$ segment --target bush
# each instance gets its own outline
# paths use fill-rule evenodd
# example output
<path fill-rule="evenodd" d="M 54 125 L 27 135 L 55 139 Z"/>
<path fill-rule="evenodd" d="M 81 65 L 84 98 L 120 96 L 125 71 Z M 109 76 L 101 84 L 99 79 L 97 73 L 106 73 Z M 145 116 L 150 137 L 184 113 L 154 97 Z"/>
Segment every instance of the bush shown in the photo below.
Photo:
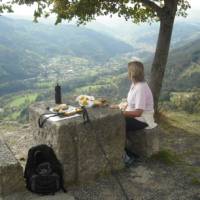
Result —
<path fill-rule="evenodd" d="M 192 114 L 193 113 L 199 113 L 200 111 L 200 92 L 189 92 L 187 93 L 172 93 L 172 95 L 170 99 L 170 103 L 176 108 L 174 109 L 183 110 L 187 112 Z"/>

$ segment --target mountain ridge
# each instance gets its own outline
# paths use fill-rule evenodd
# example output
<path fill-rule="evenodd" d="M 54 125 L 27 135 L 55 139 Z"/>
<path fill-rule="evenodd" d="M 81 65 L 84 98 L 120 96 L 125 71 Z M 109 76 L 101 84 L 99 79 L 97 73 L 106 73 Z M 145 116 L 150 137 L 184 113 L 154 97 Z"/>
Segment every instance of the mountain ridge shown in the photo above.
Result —
<path fill-rule="evenodd" d="M 44 24 L 35 24 L 29 21 L 23 20 L 15 20 L 4 17 L 0 17 L 0 24 L 1 28 L 0 37 L 0 68 L 1 76 L 0 74 L 1 81 L 12 80 L 17 77 L 20 78 L 33 77 L 37 75 L 41 64 L 46 64 L 49 58 L 50 58 L 62 55 L 63 56 L 68 55 L 75 57 L 85 58 L 97 63 L 105 62 L 111 57 L 121 54 L 134 51 L 134 48 L 127 44 L 121 41 L 94 31 L 88 29 L 84 27 L 77 27 L 73 25 L 68 25 L 52 26 Z"/>

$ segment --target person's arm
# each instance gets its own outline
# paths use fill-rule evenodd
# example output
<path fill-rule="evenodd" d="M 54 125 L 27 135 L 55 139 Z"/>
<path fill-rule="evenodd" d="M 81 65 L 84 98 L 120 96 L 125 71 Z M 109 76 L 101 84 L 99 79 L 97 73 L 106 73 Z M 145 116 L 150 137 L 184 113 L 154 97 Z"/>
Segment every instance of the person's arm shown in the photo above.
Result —
<path fill-rule="evenodd" d="M 123 111 L 126 110 L 127 106 L 128 106 L 127 102 L 121 102 L 120 104 L 116 104 L 110 105 L 110 108 L 115 109 L 119 109 Z"/>
<path fill-rule="evenodd" d="M 115 109 L 119 109 L 119 105 L 117 104 L 112 104 L 111 106 L 110 104 L 110 108 Z"/>
<path fill-rule="evenodd" d="M 137 109 L 134 111 L 123 111 L 123 115 L 126 117 L 131 117 L 135 118 L 136 117 L 140 117 L 142 115 L 143 111 L 143 109 Z"/>

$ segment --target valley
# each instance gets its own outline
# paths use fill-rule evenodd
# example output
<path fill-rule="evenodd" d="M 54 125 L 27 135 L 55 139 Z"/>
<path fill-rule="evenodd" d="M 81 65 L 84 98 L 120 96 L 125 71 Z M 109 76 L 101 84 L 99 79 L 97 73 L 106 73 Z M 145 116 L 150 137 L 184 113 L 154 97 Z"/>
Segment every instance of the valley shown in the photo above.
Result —
<path fill-rule="evenodd" d="M 0 33 L 0 113 L 0 120 L 17 120 L 22 122 L 27 120 L 27 109 L 29 104 L 35 101 L 54 99 L 54 87 L 57 82 L 62 85 L 63 101 L 81 94 L 87 94 L 104 97 L 113 102 L 117 102 L 126 96 L 130 84 L 127 79 L 127 63 L 131 60 L 137 58 L 144 61 L 146 67 L 147 81 L 150 73 L 150 65 L 152 61 L 152 49 L 155 44 L 156 25 L 153 25 L 153 33 L 147 25 L 132 30 L 130 24 L 125 25 L 119 24 L 123 29 L 112 27 L 105 32 L 101 25 L 97 32 L 97 26 L 77 27 L 73 25 L 63 25 L 54 27 L 50 25 L 42 24 L 33 24 L 31 21 L 10 19 L 5 17 L 0 17 L 0 23 L 2 30 Z M 198 26 L 195 23 L 185 27 L 181 24 L 177 22 L 172 40 L 172 47 L 177 47 L 171 49 L 167 68 L 163 85 L 163 89 L 160 101 L 160 107 L 168 109 L 177 109 L 179 108 L 189 110 L 188 105 L 192 98 L 195 104 L 199 104 L 198 95 L 199 97 L 200 73 L 200 39 Z M 192 97 L 182 96 L 181 99 L 186 99 L 182 103 L 178 102 L 179 94 L 185 91 L 192 94 Z M 141 41 L 150 47 L 144 48 Z M 118 30 L 118 37 L 114 33 Z M 9 38 L 6 33 L 10 31 Z M 188 39 L 183 40 L 184 36 Z"/>

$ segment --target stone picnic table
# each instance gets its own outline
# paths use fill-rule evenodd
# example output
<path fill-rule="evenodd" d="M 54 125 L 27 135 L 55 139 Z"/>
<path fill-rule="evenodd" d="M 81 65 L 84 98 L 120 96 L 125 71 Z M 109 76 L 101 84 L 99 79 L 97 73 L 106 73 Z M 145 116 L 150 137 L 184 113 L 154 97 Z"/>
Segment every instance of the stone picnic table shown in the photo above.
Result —
<path fill-rule="evenodd" d="M 46 107 L 56 106 L 46 102 L 39 102 L 30 106 L 29 111 L 29 118 L 32 128 L 35 144 L 46 144 L 52 147 L 63 167 L 64 173 L 64 179 L 65 185 L 78 184 L 86 183 L 94 180 L 100 176 L 106 175 L 111 173 L 111 168 L 108 162 L 108 158 L 113 170 L 121 170 L 124 166 L 122 158 L 123 157 L 126 137 L 125 130 L 125 121 L 123 116 L 119 110 L 113 109 L 107 107 L 87 108 L 91 123 L 84 124 L 82 115 L 75 117 L 54 122 L 49 119 L 45 123 L 43 127 L 39 129 L 38 120 L 41 114 L 47 113 Z M 105 154 L 101 152 L 105 150 Z"/>

